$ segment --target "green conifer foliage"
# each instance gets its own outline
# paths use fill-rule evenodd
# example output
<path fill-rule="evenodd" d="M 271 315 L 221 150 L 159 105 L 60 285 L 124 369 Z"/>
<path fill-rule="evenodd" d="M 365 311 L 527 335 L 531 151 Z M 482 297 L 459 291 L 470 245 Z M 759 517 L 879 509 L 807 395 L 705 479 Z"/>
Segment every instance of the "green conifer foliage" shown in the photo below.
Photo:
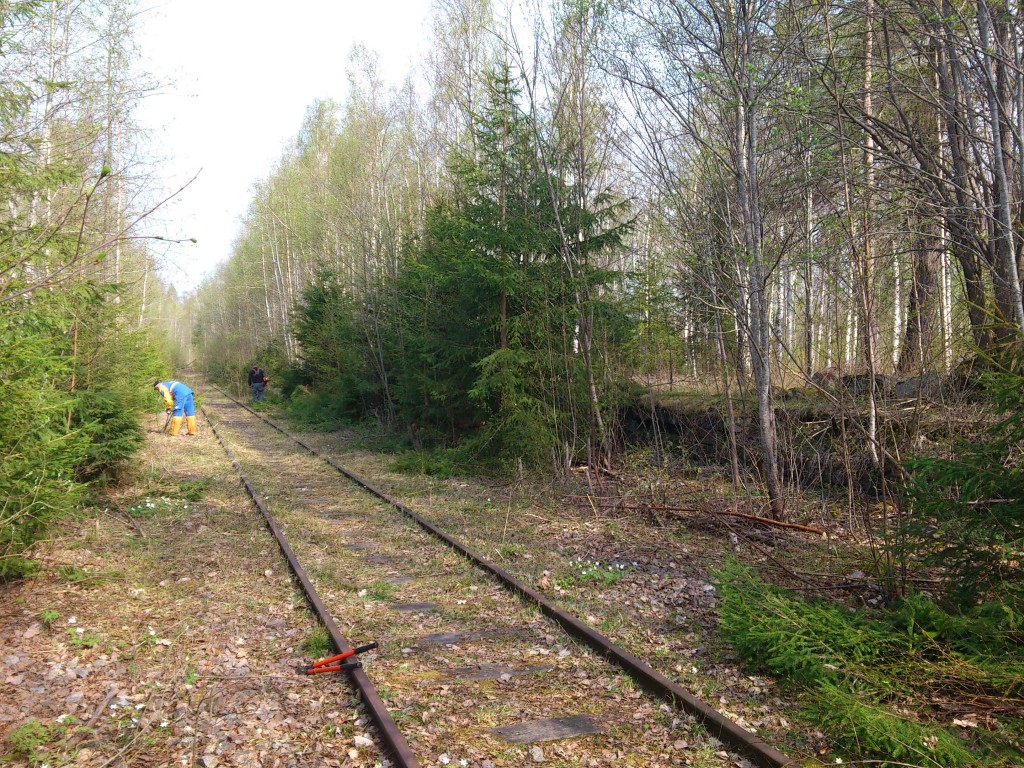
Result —
<path fill-rule="evenodd" d="M 604 308 L 610 299 L 600 297 L 600 287 L 612 281 L 614 273 L 591 266 L 589 256 L 619 245 L 625 230 L 611 223 L 612 205 L 599 212 L 583 210 L 554 162 L 542 163 L 537 127 L 519 105 L 520 93 L 506 66 L 492 73 L 488 81 L 488 99 L 474 123 L 475 151 L 453 158 L 454 192 L 430 210 L 418 259 L 399 277 L 399 294 L 405 298 L 400 355 L 405 364 L 394 376 L 396 401 L 405 419 L 438 435 L 453 435 L 471 427 L 474 452 L 533 463 L 550 459 L 552 448 L 566 440 L 575 450 L 586 444 L 588 396 L 578 349 L 581 311 L 622 322 L 624 314 Z M 576 234 L 573 254 L 567 253 L 564 225 L 571 222 Z M 595 297 L 581 303 L 580 295 Z"/>
<path fill-rule="evenodd" d="M 331 272 L 322 270 L 314 276 L 303 294 L 302 302 L 295 314 L 295 334 L 303 349 L 303 372 L 317 392 L 316 410 L 318 418 L 333 421 L 341 419 L 357 419 L 379 404 L 380 392 L 367 361 L 365 340 L 357 318 L 358 306 L 344 291 L 340 280 Z"/>
<path fill-rule="evenodd" d="M 112 301 L 117 291 L 82 285 L 0 303 L 0 445 L 0 578 L 20 573 L 25 566 L 20 554 L 55 520 L 74 511 L 87 484 L 107 477 L 138 450 L 143 439 L 139 416 L 152 407 L 149 383 L 160 368 L 156 352 L 145 330 L 118 329 L 117 319 L 126 307 Z"/>
<path fill-rule="evenodd" d="M 962 619 L 945 613 L 937 604 L 918 594 L 885 611 L 851 610 L 844 605 L 812 599 L 767 583 L 738 560 L 729 560 L 719 572 L 721 628 L 746 662 L 775 676 L 799 693 L 810 721 L 822 728 L 847 758 L 876 758 L 880 765 L 911 765 L 938 768 L 1009 765 L 1003 758 L 1021 725 L 1009 705 L 1003 726 L 990 732 L 956 731 L 942 706 L 951 691 L 971 692 L 980 699 L 1019 702 L 1022 661 L 1019 638 L 1006 633 L 1006 621 L 989 613 Z"/>
<path fill-rule="evenodd" d="M 38 50 L 40 30 L 65 35 L 67 44 L 102 8 L 28 2 L 0 6 L 0 70 L 5 76 L 0 91 L 0 404 L 0 580 L 29 571 L 28 550 L 50 523 L 74 511 L 89 484 L 110 476 L 141 445 L 140 413 L 153 406 L 150 383 L 158 367 L 155 348 L 141 321 L 141 305 L 123 283 L 129 263 L 139 263 L 147 257 L 131 246 L 129 215 L 110 187 L 127 182 L 109 163 L 112 151 L 100 126 L 120 119 L 112 100 L 96 98 L 96 83 L 85 82 L 88 62 L 69 54 L 49 63 L 62 71 L 60 83 L 33 78 L 32 65 L 45 66 L 54 49 Z M 104 86 L 115 90 L 120 71 L 109 71 Z M 108 111 L 100 119 L 98 104 Z M 61 95 L 59 108 L 51 96 Z"/>
<path fill-rule="evenodd" d="M 913 477 L 908 491 L 915 513 L 909 525 L 909 537 L 903 546 L 926 565 L 939 568 L 945 579 L 945 594 L 950 604 L 963 611 L 970 611 L 978 602 L 1001 601 L 1018 616 L 1024 614 L 1024 428 L 1024 377 L 1014 372 L 988 374 L 984 387 L 992 400 L 995 420 L 978 438 L 958 444 L 950 457 L 920 458 L 907 463 Z"/>
<path fill-rule="evenodd" d="M 57 297 L 41 296 L 35 301 L 22 300 L 0 303 L 0 391 L 4 400 L 0 412 L 0 558 L 0 579 L 20 573 L 26 565 L 19 554 L 40 535 L 50 521 L 72 510 L 80 494 L 74 480 L 76 468 L 85 457 L 88 449 L 87 441 L 81 433 L 67 430 L 66 418 L 74 399 L 62 384 L 67 381 L 70 371 L 64 336 L 68 315 Z"/>

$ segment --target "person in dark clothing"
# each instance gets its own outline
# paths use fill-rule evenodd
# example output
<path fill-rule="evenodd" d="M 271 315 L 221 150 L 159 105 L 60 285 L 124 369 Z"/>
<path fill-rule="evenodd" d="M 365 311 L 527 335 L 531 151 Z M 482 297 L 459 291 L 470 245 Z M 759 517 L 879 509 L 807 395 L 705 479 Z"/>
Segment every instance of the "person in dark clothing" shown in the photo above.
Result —
<path fill-rule="evenodd" d="M 260 401 L 264 400 L 265 386 L 268 380 L 263 371 L 255 364 L 253 364 L 248 375 L 248 382 L 251 388 L 252 394 L 253 401 Z"/>

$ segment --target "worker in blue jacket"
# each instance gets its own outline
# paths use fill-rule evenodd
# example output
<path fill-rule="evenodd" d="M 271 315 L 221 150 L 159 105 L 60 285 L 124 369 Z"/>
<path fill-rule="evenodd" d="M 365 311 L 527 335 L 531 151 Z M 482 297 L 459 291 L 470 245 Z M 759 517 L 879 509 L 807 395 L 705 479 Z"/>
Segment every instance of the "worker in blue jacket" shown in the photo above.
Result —
<path fill-rule="evenodd" d="M 180 432 L 183 414 L 187 422 L 187 435 L 196 435 L 196 422 L 193 391 L 180 381 L 172 381 L 162 382 L 158 381 L 154 383 L 154 387 L 161 395 L 168 413 L 173 413 L 169 431 L 170 435 L 177 436 Z"/>

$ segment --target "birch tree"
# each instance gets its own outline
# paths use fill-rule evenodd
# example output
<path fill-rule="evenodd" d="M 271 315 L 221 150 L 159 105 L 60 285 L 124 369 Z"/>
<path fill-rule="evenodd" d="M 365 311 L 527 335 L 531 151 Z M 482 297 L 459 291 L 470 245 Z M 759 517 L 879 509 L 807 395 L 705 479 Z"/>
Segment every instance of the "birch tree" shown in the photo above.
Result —
<path fill-rule="evenodd" d="M 729 234 L 738 264 L 745 273 L 746 329 L 750 344 L 765 480 L 773 516 L 782 517 L 784 510 L 772 390 L 773 350 L 769 300 L 771 260 L 766 260 L 763 221 L 762 179 L 764 164 L 762 134 L 770 117 L 769 101 L 778 81 L 778 42 L 773 35 L 773 6 L 754 2 L 696 4 L 671 0 L 622 5 L 621 23 L 628 36 L 619 41 L 619 53 L 611 65 L 625 84 L 639 94 L 632 101 L 640 107 L 653 97 L 671 119 L 701 151 L 711 153 L 730 174 L 729 195 L 736 207 L 736 220 Z M 717 119 L 707 119 L 709 112 Z"/>

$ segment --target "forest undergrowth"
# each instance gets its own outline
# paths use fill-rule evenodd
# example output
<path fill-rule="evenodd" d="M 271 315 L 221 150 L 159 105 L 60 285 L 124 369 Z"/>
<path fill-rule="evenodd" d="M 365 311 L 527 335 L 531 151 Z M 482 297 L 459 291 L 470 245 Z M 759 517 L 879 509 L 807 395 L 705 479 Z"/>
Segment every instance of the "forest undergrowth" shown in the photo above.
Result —
<path fill-rule="evenodd" d="M 984 400 L 939 407 L 922 400 L 915 403 L 909 420 L 894 407 L 884 419 L 892 442 L 914 447 L 886 491 L 886 479 L 851 465 L 849 445 L 837 446 L 835 438 L 855 431 L 841 428 L 850 415 L 843 411 L 818 428 L 807 429 L 797 412 L 808 407 L 798 402 L 780 417 L 794 456 L 803 447 L 828 457 L 817 465 L 839 464 L 850 479 L 859 471 L 861 479 L 833 489 L 822 475 L 814 485 L 822 498 L 847 496 L 835 506 L 849 509 L 845 523 L 839 515 L 816 515 L 817 521 L 796 511 L 794 519 L 828 528 L 857 570 L 878 592 L 870 598 L 841 571 L 823 574 L 732 555 L 714 573 L 721 595 L 719 627 L 723 637 L 754 670 L 771 675 L 802 700 L 807 721 L 818 723 L 841 754 L 888 764 L 938 766 L 1020 765 L 1024 755 L 1024 596 L 1022 589 L 1021 447 L 1024 443 L 1024 399 L 1019 375 L 1005 372 L 985 374 L 976 384 Z"/>
<path fill-rule="evenodd" d="M 910 594 L 879 610 L 855 608 L 833 599 L 812 598 L 770 583 L 735 558 L 717 573 L 721 586 L 721 631 L 746 661 L 798 691 L 809 719 L 819 723 L 839 749 L 864 759 L 925 766 L 1019 765 L 1024 727 L 1024 656 L 1020 649 L 1020 616 L 989 604 L 967 614 L 952 615 L 923 593 Z"/>

